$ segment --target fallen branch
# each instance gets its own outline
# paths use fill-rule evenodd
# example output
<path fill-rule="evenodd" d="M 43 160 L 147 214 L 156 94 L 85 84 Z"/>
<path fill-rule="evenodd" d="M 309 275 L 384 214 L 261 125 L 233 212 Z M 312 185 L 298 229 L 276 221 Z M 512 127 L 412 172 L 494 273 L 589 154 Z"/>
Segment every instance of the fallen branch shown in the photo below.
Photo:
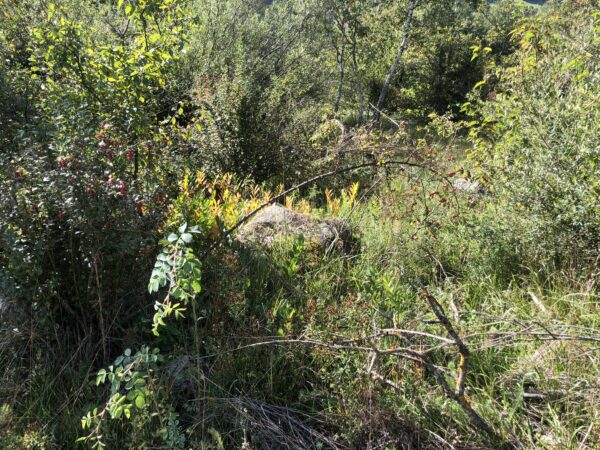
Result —
<path fill-rule="evenodd" d="M 223 354 L 270 345 L 305 345 L 339 351 L 362 352 L 371 355 L 365 372 L 370 376 L 397 390 L 401 389 L 400 385 L 382 375 L 376 368 L 377 361 L 383 356 L 394 356 L 417 363 L 429 370 L 441 387 L 447 397 L 455 401 L 469 418 L 474 427 L 484 432 L 497 442 L 503 442 L 490 425 L 476 412 L 465 395 L 466 377 L 470 352 L 466 344 L 456 331 L 440 304 L 427 287 L 421 285 L 423 295 L 436 317 L 438 323 L 444 327 L 450 338 L 416 330 L 407 330 L 396 328 L 389 328 L 376 331 L 370 335 L 361 338 L 345 340 L 340 343 L 330 343 L 322 342 L 312 339 L 274 339 L 252 343 L 227 351 L 205 356 L 202 358 L 212 358 Z M 410 345 L 409 337 L 421 337 L 441 341 L 443 346 L 452 345 L 457 346 L 460 356 L 460 363 L 455 377 L 456 385 L 454 389 L 449 385 L 446 376 L 451 373 L 445 368 L 437 366 L 431 361 L 429 349 L 419 351 L 405 347 L 394 347 L 382 348 L 377 345 L 380 339 L 392 336 L 402 338 Z M 371 345 L 360 345 L 360 341 Z"/>
<path fill-rule="evenodd" d="M 474 425 L 494 439 L 499 439 L 499 437 L 493 429 L 473 408 L 465 395 L 465 384 L 470 352 L 466 345 L 454 328 L 441 305 L 426 286 L 424 286 L 418 278 L 416 282 L 420 285 L 423 297 L 425 298 L 434 314 L 440 323 L 454 342 L 460 354 L 460 359 L 456 377 L 456 385 L 454 390 L 450 387 L 443 374 L 436 370 L 432 372 L 448 396 L 457 402 L 468 416 Z"/>

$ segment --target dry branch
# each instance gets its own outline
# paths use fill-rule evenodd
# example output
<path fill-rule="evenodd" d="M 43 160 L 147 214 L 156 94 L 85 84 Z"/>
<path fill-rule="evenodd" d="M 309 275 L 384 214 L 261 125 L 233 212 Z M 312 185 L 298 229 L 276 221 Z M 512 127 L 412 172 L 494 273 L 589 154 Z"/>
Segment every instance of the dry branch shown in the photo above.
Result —
<path fill-rule="evenodd" d="M 460 354 L 460 359 L 456 376 L 456 385 L 454 390 L 451 389 L 443 374 L 438 371 L 434 371 L 434 375 L 448 396 L 457 402 L 470 419 L 475 426 L 493 438 L 500 442 L 499 437 L 493 429 L 473 408 L 465 395 L 465 384 L 470 352 L 466 345 L 454 328 L 447 316 L 443 308 L 427 287 L 423 285 L 418 278 L 416 282 L 420 285 L 423 295 L 439 322 L 445 329 L 454 342 Z"/>

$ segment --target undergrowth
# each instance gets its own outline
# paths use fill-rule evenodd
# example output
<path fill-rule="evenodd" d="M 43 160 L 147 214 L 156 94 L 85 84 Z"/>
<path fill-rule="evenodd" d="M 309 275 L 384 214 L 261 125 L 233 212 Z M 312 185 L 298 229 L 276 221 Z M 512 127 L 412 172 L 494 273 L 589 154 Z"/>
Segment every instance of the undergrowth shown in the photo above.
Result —
<path fill-rule="evenodd" d="M 546 260 L 530 258 L 536 252 L 519 239 L 519 221 L 492 208 L 484 194 L 453 193 L 453 205 L 433 200 L 414 206 L 411 200 L 417 193 L 405 177 L 393 177 L 379 183 L 375 195 L 361 196 L 356 186 L 341 194 L 328 193 L 321 209 L 298 197 L 288 199 L 286 205 L 326 217 L 333 215 L 350 223 L 359 245 L 350 253 L 323 253 L 296 239 L 283 240 L 270 250 L 249 250 L 232 242 L 219 248 L 202 264 L 202 291 L 194 293 L 194 311 L 184 311 L 185 319 L 168 318 L 158 337 L 151 337 L 148 324 L 131 330 L 131 343 L 147 342 L 168 358 L 149 373 L 139 372 L 152 391 L 143 392 L 143 405 L 132 395 L 131 423 L 119 414 L 102 425 L 102 439 L 112 448 L 142 448 L 150 442 L 172 448 L 385 448 L 485 448 L 501 446 L 473 424 L 455 399 L 448 396 L 426 365 L 392 355 L 379 356 L 375 378 L 369 353 L 327 347 L 328 343 L 361 342 L 381 329 L 399 328 L 446 336 L 415 282 L 422 279 L 442 306 L 471 353 L 465 384 L 465 400 L 493 428 L 506 447 L 534 448 L 594 448 L 600 438 L 594 426 L 599 416 L 597 343 L 598 299 L 595 287 L 597 274 L 559 269 Z M 67 357 L 58 366 L 43 341 L 29 368 L 20 367 L 19 341 L 36 339 L 35 329 L 24 323 L 17 327 L 3 329 L 2 438 L 4 448 L 70 448 L 81 434 L 78 420 L 95 406 L 97 415 L 109 397 L 95 384 L 97 369 L 73 365 Z M 240 200 L 230 179 L 225 179 L 218 198 L 207 185 L 190 195 L 197 218 L 203 204 L 226 211 L 231 197 Z M 447 348 L 431 349 L 431 363 L 444 368 L 449 383 L 458 368 L 459 356 Z M 427 336 L 410 342 L 424 350 L 432 346 Z M 197 220 L 206 237 L 214 225 Z M 187 218 L 184 210 L 171 211 L 172 217 Z M 235 221 L 226 217 L 217 222 L 226 227 Z M 397 345 L 389 336 L 384 345 Z"/>

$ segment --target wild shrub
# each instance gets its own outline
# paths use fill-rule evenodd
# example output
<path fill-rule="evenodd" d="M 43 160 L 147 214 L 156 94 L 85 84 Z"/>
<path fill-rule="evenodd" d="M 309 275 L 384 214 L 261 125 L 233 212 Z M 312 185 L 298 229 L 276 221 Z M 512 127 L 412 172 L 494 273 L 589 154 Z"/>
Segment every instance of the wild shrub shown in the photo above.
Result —
<path fill-rule="evenodd" d="M 120 2 L 104 11 L 117 28 L 128 23 L 120 39 L 103 28 L 99 36 L 95 33 L 100 23 L 94 19 L 88 27 L 78 9 L 70 10 L 63 4 L 36 5 L 45 13 L 33 20 L 26 15 L 15 16 L 14 21 L 30 19 L 31 30 L 23 39 L 28 47 L 20 50 L 19 57 L 8 66 L 18 80 L 28 75 L 25 111 L 16 110 L 14 120 L 22 122 L 22 131 L 13 135 L 10 147 L 0 153 L 2 178 L 0 226 L 0 254 L 3 294 L 43 328 L 62 324 L 80 336 L 94 329 L 100 333 L 103 351 L 106 355 L 110 330 L 120 327 L 114 320 L 130 321 L 137 301 L 144 298 L 129 280 L 143 280 L 154 246 L 154 237 L 167 197 L 176 187 L 170 182 L 167 160 L 172 156 L 163 149 L 169 142 L 168 128 L 176 122 L 177 109 L 166 114 L 169 120 L 161 125 L 162 92 L 167 90 L 175 67 L 185 45 L 180 2 Z M 3 39 L 21 35 L 16 24 L 3 17 L 10 26 Z"/>
<path fill-rule="evenodd" d="M 552 255 L 556 261 L 581 260 L 597 255 L 600 243 L 599 169 L 600 143 L 597 125 L 600 121 L 600 83 L 598 61 L 599 44 L 598 31 L 600 18 L 590 4 L 569 2 L 560 7 L 556 6 L 544 14 L 526 19 L 511 33 L 519 49 L 506 67 L 496 69 L 493 74 L 500 79 L 491 100 L 480 103 L 477 112 L 482 116 L 481 125 L 472 135 L 476 144 L 475 156 L 480 158 L 501 203 L 498 207 L 513 214 L 516 220 L 527 222 L 529 231 L 522 239 L 530 241 L 532 251 Z M 564 14 L 565 8 L 572 8 L 572 13 Z"/>
<path fill-rule="evenodd" d="M 59 324 L 83 333 L 91 327 L 102 332 L 104 340 L 114 326 L 114 316 L 119 310 L 122 317 L 127 317 L 129 308 L 141 297 L 128 286 L 132 277 L 141 279 L 151 263 L 154 231 L 159 223 L 166 196 L 156 189 L 158 185 L 136 183 L 131 176 L 133 150 L 123 142 L 118 131 L 107 125 L 93 137 L 74 139 L 69 142 L 55 143 L 50 153 L 42 157 L 34 151 L 14 157 L 2 168 L 5 176 L 2 182 L 1 258 L 3 262 L 2 277 L 5 295 L 9 301 L 15 303 L 40 325 L 53 327 Z"/>

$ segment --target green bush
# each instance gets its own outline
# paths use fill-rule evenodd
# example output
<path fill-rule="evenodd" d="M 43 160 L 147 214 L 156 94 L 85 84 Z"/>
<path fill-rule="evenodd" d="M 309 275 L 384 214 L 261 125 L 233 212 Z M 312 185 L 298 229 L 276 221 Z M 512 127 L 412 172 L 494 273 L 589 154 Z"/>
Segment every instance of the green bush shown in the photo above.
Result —
<path fill-rule="evenodd" d="M 166 197 L 155 188 L 132 181 L 128 169 L 131 165 L 132 151 L 120 138 L 118 131 L 106 126 L 95 137 L 76 139 L 61 146 L 55 144 L 52 153 L 44 157 L 32 149 L 28 153 L 13 157 L 4 165 L 1 197 L 0 256 L 2 263 L 2 295 L 18 305 L 35 321 L 51 328 L 58 324 L 83 331 L 91 327 L 108 334 L 118 311 L 126 317 L 124 306 L 145 297 L 130 284 L 132 279 L 143 280 L 151 264 L 155 231 L 161 219 L 160 211 Z"/>
<path fill-rule="evenodd" d="M 8 131 L 17 129 L 4 137 L 1 153 L 0 251 L 2 295 L 17 305 L 44 329 L 52 329 L 59 324 L 80 335 L 96 330 L 100 332 L 105 353 L 110 330 L 131 319 L 131 308 L 146 297 L 131 281 L 143 288 L 167 196 L 176 189 L 165 168 L 169 159 L 175 171 L 177 157 L 164 149 L 180 112 L 176 109 L 161 115 L 164 99 L 185 44 L 181 2 L 135 1 L 97 7 L 96 12 L 117 28 L 110 29 L 88 8 L 83 11 L 67 2 L 33 5 L 41 14 L 32 17 L 17 4 L 10 5 L 16 15 L 3 17 L 6 27 L 0 37 L 3 49 L 7 41 L 8 62 L 3 62 L 2 80 L 13 88 L 24 104 L 7 116 Z M 129 31 L 118 38 L 116 30 L 121 25 Z M 22 26 L 31 28 L 23 34 Z"/>
<path fill-rule="evenodd" d="M 600 84 L 598 58 L 600 41 L 598 37 L 599 17 L 591 6 L 575 6 L 570 3 L 555 7 L 542 15 L 525 20 L 512 34 L 520 48 L 507 66 L 494 72 L 500 79 L 491 101 L 482 102 L 477 110 L 482 116 L 482 126 L 474 133 L 477 156 L 482 157 L 484 168 L 493 178 L 493 184 L 500 202 L 499 208 L 512 211 L 515 217 L 530 224 L 527 238 L 544 247 L 546 254 L 565 260 L 578 254 L 585 259 L 598 253 L 600 241 L 600 191 L 598 162 L 600 158 Z M 567 8 L 572 8 L 572 13 L 565 14 Z"/>

